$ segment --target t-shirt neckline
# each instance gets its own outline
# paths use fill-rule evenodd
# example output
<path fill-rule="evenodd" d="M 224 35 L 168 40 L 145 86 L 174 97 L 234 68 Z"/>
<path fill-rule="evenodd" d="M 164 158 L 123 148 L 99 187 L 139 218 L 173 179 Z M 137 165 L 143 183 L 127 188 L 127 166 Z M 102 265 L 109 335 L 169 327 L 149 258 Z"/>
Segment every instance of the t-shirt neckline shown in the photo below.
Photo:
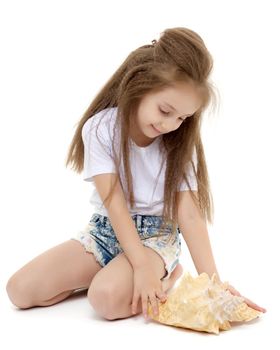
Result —
<path fill-rule="evenodd" d="M 148 145 L 146 146 L 139 146 L 134 142 L 132 138 L 130 138 L 130 140 L 135 148 L 140 149 L 138 150 L 144 151 L 151 148 L 152 147 L 158 142 L 159 142 L 160 138 L 160 136 L 156 137 L 154 141 Z"/>

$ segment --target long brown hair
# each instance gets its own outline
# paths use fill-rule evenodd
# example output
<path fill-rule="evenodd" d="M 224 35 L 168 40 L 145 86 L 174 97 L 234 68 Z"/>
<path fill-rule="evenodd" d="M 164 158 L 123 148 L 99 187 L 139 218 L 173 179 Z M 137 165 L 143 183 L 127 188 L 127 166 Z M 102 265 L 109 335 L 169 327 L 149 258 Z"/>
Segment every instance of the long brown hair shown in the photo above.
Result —
<path fill-rule="evenodd" d="M 176 130 L 162 135 L 161 150 L 166 153 L 166 166 L 164 192 L 163 225 L 159 228 L 172 223 L 172 235 L 176 231 L 178 220 L 178 189 L 183 178 L 190 187 L 187 175 L 188 169 L 193 168 L 198 186 L 198 197 L 196 197 L 190 188 L 190 193 L 204 220 L 213 223 L 213 215 L 214 209 L 207 168 L 201 136 L 201 126 L 203 113 L 211 101 L 216 103 L 216 97 L 214 87 L 209 80 L 209 76 L 212 70 L 213 60 L 202 39 L 195 31 L 182 27 L 168 28 L 162 33 L 160 39 L 152 44 L 142 46 L 131 52 L 122 64 L 97 94 L 78 123 L 74 136 L 70 145 L 66 161 L 66 167 L 72 163 L 72 169 L 78 173 L 82 172 L 84 163 L 84 147 L 82 137 L 82 128 L 86 121 L 95 114 L 107 108 L 118 107 L 117 117 L 115 126 L 120 125 L 120 148 L 123 158 L 128 197 L 131 207 L 135 205 L 129 158 L 129 131 L 141 99 L 148 93 L 158 91 L 179 81 L 193 84 L 200 93 L 202 103 L 198 111 L 192 116 L 186 119 Z M 119 175 L 120 158 L 113 145 L 114 160 L 117 171 Z M 195 167 L 191 157 L 195 149 L 197 156 L 197 170 Z M 104 202 L 109 201 L 113 193 L 116 181 Z"/>

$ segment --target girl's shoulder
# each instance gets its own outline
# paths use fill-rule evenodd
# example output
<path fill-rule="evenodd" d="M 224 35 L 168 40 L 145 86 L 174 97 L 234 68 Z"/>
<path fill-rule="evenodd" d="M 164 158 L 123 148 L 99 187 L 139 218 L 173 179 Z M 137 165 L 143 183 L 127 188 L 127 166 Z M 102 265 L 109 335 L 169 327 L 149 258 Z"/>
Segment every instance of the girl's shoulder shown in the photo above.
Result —
<path fill-rule="evenodd" d="M 117 111 L 117 107 L 111 107 L 102 110 L 96 113 L 87 120 L 84 124 L 82 129 L 82 133 L 88 132 L 90 130 L 98 125 L 99 127 L 99 125 L 104 128 L 108 128 L 111 123 L 116 119 Z"/>

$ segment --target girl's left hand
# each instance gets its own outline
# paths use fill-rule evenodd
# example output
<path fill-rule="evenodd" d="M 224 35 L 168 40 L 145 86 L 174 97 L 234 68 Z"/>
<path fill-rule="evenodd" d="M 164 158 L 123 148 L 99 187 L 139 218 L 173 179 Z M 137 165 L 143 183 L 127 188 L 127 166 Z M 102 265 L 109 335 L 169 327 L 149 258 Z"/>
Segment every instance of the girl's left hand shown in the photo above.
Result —
<path fill-rule="evenodd" d="M 250 307 L 258 311 L 265 313 L 266 311 L 266 309 L 259 306 L 253 302 L 249 299 L 246 298 L 239 293 L 233 286 L 229 285 L 227 286 L 227 290 L 229 290 L 232 295 L 243 297 L 245 299 L 245 303 Z"/>

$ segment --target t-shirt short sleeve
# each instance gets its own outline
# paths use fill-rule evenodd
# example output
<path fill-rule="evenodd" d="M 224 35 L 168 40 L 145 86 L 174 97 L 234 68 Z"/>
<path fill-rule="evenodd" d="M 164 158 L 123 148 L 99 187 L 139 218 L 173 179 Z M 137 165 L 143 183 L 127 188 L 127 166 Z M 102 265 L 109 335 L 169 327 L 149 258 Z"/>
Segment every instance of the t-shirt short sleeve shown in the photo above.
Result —
<path fill-rule="evenodd" d="M 115 165 L 113 161 L 111 149 L 111 142 L 108 124 L 104 119 L 99 124 L 99 118 L 95 115 L 87 120 L 82 129 L 82 136 L 84 147 L 84 161 L 83 180 L 88 182 L 92 181 L 92 176 L 104 173 L 116 173 Z"/>
<path fill-rule="evenodd" d="M 196 191 L 198 190 L 197 182 L 195 174 L 193 170 L 192 166 L 191 164 L 187 175 L 187 176 L 191 189 L 191 190 Z M 179 191 L 185 191 L 190 190 L 190 189 L 185 180 L 183 178 Z M 194 164 L 195 170 L 196 172 L 197 170 L 197 156 L 196 149 L 194 149 L 193 155 L 192 159 Z"/>

